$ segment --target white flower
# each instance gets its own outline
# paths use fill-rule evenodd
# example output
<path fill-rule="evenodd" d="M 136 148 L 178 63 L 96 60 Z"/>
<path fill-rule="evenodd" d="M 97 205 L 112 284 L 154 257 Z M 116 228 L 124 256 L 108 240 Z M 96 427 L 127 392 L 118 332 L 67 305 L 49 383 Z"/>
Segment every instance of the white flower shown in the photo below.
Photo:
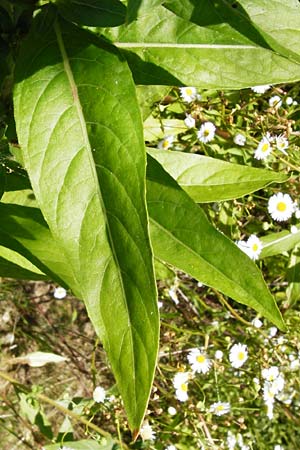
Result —
<path fill-rule="evenodd" d="M 175 394 L 176 397 L 179 401 L 184 402 L 188 400 L 188 381 L 190 377 L 190 373 L 186 372 L 178 372 L 175 376 L 173 381 L 173 385 L 176 391 Z"/>
<path fill-rule="evenodd" d="M 198 349 L 196 348 L 195 348 L 191 350 L 187 356 L 188 360 L 191 365 L 193 372 L 201 373 L 205 374 L 209 371 L 211 366 L 211 362 L 209 358 L 207 358 L 206 354 Z"/>
<path fill-rule="evenodd" d="M 279 375 L 279 371 L 278 367 L 274 366 L 269 367 L 271 368 L 266 368 L 262 369 L 262 378 L 270 382 L 274 381 Z"/>
<path fill-rule="evenodd" d="M 288 106 L 292 105 L 294 101 L 292 97 L 288 96 L 286 99 L 286 101 L 285 101 L 287 106 Z"/>
<path fill-rule="evenodd" d="M 223 351 L 219 350 L 218 349 L 215 353 L 215 359 L 220 360 L 222 360 L 223 356 Z"/>
<path fill-rule="evenodd" d="M 168 409 L 168 411 L 169 415 L 173 416 L 176 415 L 177 411 L 174 407 L 170 406 Z"/>
<path fill-rule="evenodd" d="M 103 403 L 105 399 L 106 395 L 106 392 L 104 388 L 100 386 L 99 386 L 95 388 L 93 392 L 93 398 L 96 403 Z"/>
<path fill-rule="evenodd" d="M 270 403 L 274 403 L 275 399 L 275 394 L 274 390 L 271 389 L 271 383 L 265 381 L 263 389 L 263 398 L 264 402 L 268 405 Z"/>
<path fill-rule="evenodd" d="M 172 287 L 168 292 L 170 297 L 174 302 L 176 304 L 180 303 L 179 302 L 177 295 L 176 287 Z"/>
<path fill-rule="evenodd" d="M 61 450 L 75 450 L 73 448 L 65 446 L 64 446 L 59 449 Z"/>
<path fill-rule="evenodd" d="M 281 108 L 282 102 L 281 98 L 277 95 L 273 96 L 269 99 L 269 105 L 271 108 L 278 109 L 280 106 Z"/>
<path fill-rule="evenodd" d="M 268 202 L 268 210 L 271 216 L 275 220 L 280 221 L 284 221 L 289 219 L 292 215 L 294 211 L 294 205 L 292 200 L 289 194 L 284 194 L 280 192 L 271 196 Z"/>
<path fill-rule="evenodd" d="M 231 348 L 229 354 L 229 359 L 233 368 L 240 368 L 245 362 L 247 360 L 248 356 L 247 346 L 243 344 L 237 343 L 239 344 L 234 344 Z"/>
<path fill-rule="evenodd" d="M 272 146 L 273 138 L 268 132 L 261 140 L 259 143 L 254 155 L 255 158 L 259 160 L 263 160 L 267 158 L 270 154 L 272 151 Z"/>
<path fill-rule="evenodd" d="M 259 86 L 255 86 L 251 87 L 251 90 L 256 93 L 258 94 L 262 94 L 266 92 L 266 91 L 270 89 L 271 86 L 269 85 L 257 85 Z"/>
<path fill-rule="evenodd" d="M 54 298 L 58 299 L 62 299 L 66 297 L 67 293 L 66 289 L 65 289 L 62 287 L 59 287 L 55 288 L 55 289 L 53 294 Z"/>
<path fill-rule="evenodd" d="M 256 328 L 261 328 L 263 324 L 261 320 L 258 318 L 254 318 L 251 323 L 252 323 L 252 325 Z"/>
<path fill-rule="evenodd" d="M 180 95 L 184 102 L 190 103 L 197 99 L 198 99 L 197 89 L 194 87 L 181 87 L 179 89 L 180 91 Z"/>
<path fill-rule="evenodd" d="M 189 114 L 189 116 L 188 114 L 184 120 L 184 122 L 187 128 L 193 128 L 195 127 L 195 123 L 196 123 L 195 119 Z"/>
<path fill-rule="evenodd" d="M 172 135 L 168 136 L 167 136 L 158 143 L 158 149 L 161 149 L 166 150 L 170 148 L 173 144 L 174 140 L 174 136 Z"/>
<path fill-rule="evenodd" d="M 201 126 L 198 132 L 197 131 L 197 136 L 200 142 L 206 143 L 211 141 L 214 137 L 216 129 L 215 125 L 211 122 L 204 122 Z"/>
<path fill-rule="evenodd" d="M 279 374 L 277 378 L 273 381 L 270 384 L 270 390 L 276 395 L 283 390 L 285 382 L 283 375 Z"/>
<path fill-rule="evenodd" d="M 235 144 L 240 146 L 244 146 L 246 142 L 246 137 L 243 135 L 239 133 L 234 136 L 233 140 Z"/>
<path fill-rule="evenodd" d="M 300 360 L 298 359 L 294 359 L 296 360 L 291 361 L 290 365 L 290 369 L 293 371 L 294 370 L 298 370 L 300 367 Z"/>
<path fill-rule="evenodd" d="M 280 136 L 276 136 L 275 140 L 277 149 L 286 155 L 288 155 L 289 154 L 285 151 L 288 147 L 289 145 L 288 139 L 282 135 L 278 135 Z"/>
<path fill-rule="evenodd" d="M 176 450 L 176 447 L 174 445 L 171 445 L 167 446 L 165 450 Z"/>
<path fill-rule="evenodd" d="M 228 431 L 227 438 L 226 442 L 229 450 L 234 450 L 235 446 L 237 442 L 237 440 L 234 434 L 230 431 Z"/>
<path fill-rule="evenodd" d="M 269 336 L 270 338 L 275 337 L 278 331 L 277 327 L 273 326 L 274 327 L 270 327 L 269 330 Z"/>
<path fill-rule="evenodd" d="M 155 440 L 156 434 L 153 430 L 151 426 L 147 420 L 143 423 L 143 424 L 140 430 L 140 436 L 141 436 L 143 441 L 147 440 L 151 440 L 151 441 Z"/>
<path fill-rule="evenodd" d="M 272 420 L 274 416 L 273 413 L 274 406 L 274 402 L 271 402 L 267 403 L 267 417 L 270 419 L 268 420 Z"/>
<path fill-rule="evenodd" d="M 248 252 L 249 257 L 254 260 L 257 260 L 262 250 L 262 243 L 259 238 L 255 235 L 251 235 L 248 239 L 247 241 L 247 245 L 249 249 Z"/>
<path fill-rule="evenodd" d="M 222 402 L 218 401 L 218 402 L 212 404 L 209 409 L 209 412 L 211 412 L 216 415 L 219 416 L 226 414 L 230 412 L 230 404 L 227 402 Z"/>
<path fill-rule="evenodd" d="M 277 445 L 274 446 L 274 450 L 284 450 L 284 448 L 282 446 L 277 444 Z"/>

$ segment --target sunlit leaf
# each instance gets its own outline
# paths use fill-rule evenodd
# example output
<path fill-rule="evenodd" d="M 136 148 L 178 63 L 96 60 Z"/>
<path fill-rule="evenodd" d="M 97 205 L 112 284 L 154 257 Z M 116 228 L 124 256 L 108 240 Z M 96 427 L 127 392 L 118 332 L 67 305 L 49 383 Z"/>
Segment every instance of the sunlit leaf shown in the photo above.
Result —
<path fill-rule="evenodd" d="M 275 301 L 268 289 L 257 266 L 231 241 L 212 226 L 201 209 L 179 186 L 149 154 L 148 158 L 147 181 L 147 199 L 150 217 L 151 231 L 151 237 L 155 255 L 159 258 L 186 272 L 206 285 L 211 286 L 237 301 L 253 308 L 262 314 L 280 328 L 284 329 L 283 321 Z"/>
<path fill-rule="evenodd" d="M 106 44 L 101 45 L 91 34 L 58 19 L 47 9 L 36 19 L 35 26 L 23 47 L 16 72 L 15 113 L 18 136 L 33 189 L 39 205 L 72 276 L 68 283 L 71 288 L 79 288 L 92 322 L 105 347 L 124 402 L 130 426 L 136 434 L 144 415 L 152 384 L 157 357 L 159 326 L 155 282 L 151 249 L 149 240 L 145 193 L 145 179 L 146 161 L 141 118 L 131 74 L 126 62 L 116 50 Z"/>
<path fill-rule="evenodd" d="M 288 178 L 285 174 L 276 172 L 239 165 L 200 155 L 179 152 L 158 150 L 147 148 L 149 154 L 154 157 L 190 196 L 194 201 L 199 203 L 206 202 L 214 202 L 237 198 L 263 188 L 274 182 L 278 183 L 286 181 Z"/>

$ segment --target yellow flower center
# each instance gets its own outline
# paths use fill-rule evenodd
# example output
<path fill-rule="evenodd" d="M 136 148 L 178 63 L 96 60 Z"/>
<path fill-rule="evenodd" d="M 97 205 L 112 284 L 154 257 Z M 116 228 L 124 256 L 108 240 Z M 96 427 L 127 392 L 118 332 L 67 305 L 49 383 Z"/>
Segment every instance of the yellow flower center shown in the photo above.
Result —
<path fill-rule="evenodd" d="M 284 212 L 287 208 L 287 206 L 285 202 L 278 202 L 277 206 L 277 210 L 281 212 Z"/>
<path fill-rule="evenodd" d="M 193 90 L 189 88 L 186 88 L 186 94 L 189 96 L 193 95 Z"/>
<path fill-rule="evenodd" d="M 263 144 L 261 150 L 263 151 L 261 152 L 265 152 L 268 151 L 269 147 L 269 142 L 268 144 L 267 142 Z"/>
<path fill-rule="evenodd" d="M 197 359 L 197 362 L 202 363 L 204 363 L 206 359 L 207 358 L 203 355 L 198 355 L 196 359 Z"/>
<path fill-rule="evenodd" d="M 238 358 L 239 360 L 243 360 L 244 358 L 244 352 L 239 352 L 238 354 Z"/>
<path fill-rule="evenodd" d="M 186 383 L 182 383 L 184 384 L 181 384 L 181 390 L 185 392 L 187 392 L 188 388 Z"/>
<path fill-rule="evenodd" d="M 255 242 L 255 244 L 253 244 L 252 249 L 255 253 L 258 249 L 258 246 Z"/>
<path fill-rule="evenodd" d="M 206 136 L 207 137 L 210 133 L 211 132 L 207 129 L 205 129 L 204 132 L 204 136 Z"/>
<path fill-rule="evenodd" d="M 223 411 L 224 409 L 224 405 L 221 404 L 217 406 L 216 409 L 218 411 Z"/>
<path fill-rule="evenodd" d="M 168 148 L 169 146 L 169 141 L 167 140 L 165 140 L 162 145 L 163 148 Z"/>

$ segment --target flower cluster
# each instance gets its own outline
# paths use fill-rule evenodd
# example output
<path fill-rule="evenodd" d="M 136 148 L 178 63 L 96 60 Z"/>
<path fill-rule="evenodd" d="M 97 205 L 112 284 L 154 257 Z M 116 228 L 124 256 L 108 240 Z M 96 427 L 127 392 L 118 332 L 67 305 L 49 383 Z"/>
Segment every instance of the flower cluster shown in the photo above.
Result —
<path fill-rule="evenodd" d="M 286 150 L 289 146 L 289 142 L 287 138 L 282 134 L 276 136 L 272 136 L 268 131 L 262 138 L 259 143 L 254 154 L 254 157 L 259 160 L 265 160 L 272 152 L 275 148 L 287 156 L 288 154 Z"/>
<path fill-rule="evenodd" d="M 245 253 L 253 260 L 257 260 L 258 259 L 263 247 L 261 240 L 255 235 L 251 235 L 248 239 L 247 241 L 239 240 L 237 243 L 238 247 Z"/>

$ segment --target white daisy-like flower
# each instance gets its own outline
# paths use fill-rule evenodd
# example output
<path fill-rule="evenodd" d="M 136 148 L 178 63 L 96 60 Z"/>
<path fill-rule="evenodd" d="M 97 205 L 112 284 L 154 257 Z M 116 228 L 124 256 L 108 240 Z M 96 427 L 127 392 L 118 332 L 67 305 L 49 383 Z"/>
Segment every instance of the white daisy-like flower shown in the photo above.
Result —
<path fill-rule="evenodd" d="M 256 328 L 261 328 L 263 324 L 263 322 L 258 318 L 254 318 L 251 323 L 252 323 L 252 325 Z"/>
<path fill-rule="evenodd" d="M 270 390 L 276 395 L 283 390 L 285 383 L 285 382 L 284 378 L 282 374 L 279 374 L 276 379 L 275 379 L 271 382 L 270 383 Z"/>
<path fill-rule="evenodd" d="M 188 372 L 178 372 L 175 376 L 173 380 L 173 385 L 176 391 L 175 394 L 176 397 L 179 401 L 184 402 L 188 400 L 188 381 L 190 377 L 190 373 Z"/>
<path fill-rule="evenodd" d="M 94 389 L 93 394 L 93 398 L 96 403 L 103 403 L 105 400 L 106 396 L 106 392 L 104 388 L 100 386 L 98 386 Z"/>
<path fill-rule="evenodd" d="M 239 133 L 234 136 L 233 140 L 235 144 L 240 146 L 244 146 L 246 142 L 246 138 L 243 134 Z"/>
<path fill-rule="evenodd" d="M 168 150 L 171 146 L 172 147 L 174 140 L 174 136 L 172 135 L 168 136 L 167 136 L 158 143 L 158 149 Z"/>
<path fill-rule="evenodd" d="M 300 360 L 298 359 L 294 359 L 296 360 L 291 361 L 290 365 L 290 369 L 293 371 L 299 370 L 300 366 Z"/>
<path fill-rule="evenodd" d="M 271 389 L 271 383 L 265 381 L 263 389 L 263 399 L 266 404 L 273 403 L 274 403 L 275 399 L 275 394 L 274 390 Z"/>
<path fill-rule="evenodd" d="M 292 105 L 294 101 L 292 97 L 288 96 L 285 101 L 287 106 L 288 106 Z"/>
<path fill-rule="evenodd" d="M 171 445 L 167 446 L 165 450 L 176 450 L 176 447 L 174 445 Z"/>
<path fill-rule="evenodd" d="M 274 326 L 269 328 L 269 332 L 268 334 L 270 338 L 271 338 L 275 337 L 278 331 L 277 327 Z"/>
<path fill-rule="evenodd" d="M 247 346 L 243 344 L 237 343 L 239 344 L 234 344 L 231 348 L 229 354 L 229 359 L 232 366 L 232 367 L 236 368 L 240 368 L 245 362 L 247 360 L 248 356 Z"/>
<path fill-rule="evenodd" d="M 197 136 L 200 142 L 207 143 L 214 139 L 216 129 L 215 125 L 211 122 L 207 121 L 209 122 L 204 122 L 201 126 L 198 132 L 197 131 Z"/>
<path fill-rule="evenodd" d="M 263 160 L 267 158 L 270 154 L 272 151 L 272 146 L 273 138 L 268 132 L 266 135 L 262 137 L 261 141 L 259 143 L 255 152 L 254 157 L 259 160 Z"/>
<path fill-rule="evenodd" d="M 55 288 L 55 289 L 53 293 L 54 298 L 58 299 L 62 299 L 66 297 L 67 293 L 66 289 L 65 289 L 62 287 L 59 287 Z"/>
<path fill-rule="evenodd" d="M 249 249 L 247 253 L 252 260 L 256 260 L 258 259 L 263 247 L 261 240 L 255 235 L 253 234 L 248 238 L 247 243 L 248 249 Z"/>
<path fill-rule="evenodd" d="M 187 356 L 188 360 L 191 365 L 192 371 L 197 373 L 201 373 L 205 374 L 206 373 L 210 370 L 211 364 L 211 363 L 210 359 L 206 356 L 205 352 L 199 350 L 199 349 L 195 348 L 191 350 Z"/>
<path fill-rule="evenodd" d="M 168 414 L 172 416 L 173 416 L 177 414 L 177 410 L 173 407 L 172 406 L 168 407 Z"/>
<path fill-rule="evenodd" d="M 179 89 L 181 98 L 187 103 L 190 103 L 198 99 L 198 95 L 197 90 L 195 87 L 180 87 Z"/>
<path fill-rule="evenodd" d="M 281 98 L 277 95 L 273 96 L 269 99 L 269 106 L 272 108 L 277 109 L 281 107 L 282 103 L 282 102 Z"/>
<path fill-rule="evenodd" d="M 289 194 L 284 194 L 280 192 L 275 194 L 269 198 L 268 205 L 268 211 L 273 219 L 277 221 L 285 221 L 289 219 L 292 215 L 294 211 L 294 205 L 292 200 Z"/>
<path fill-rule="evenodd" d="M 270 382 L 274 381 L 279 375 L 279 370 L 277 366 L 271 366 L 270 368 L 266 368 L 262 369 L 262 378 Z"/>
<path fill-rule="evenodd" d="M 220 416 L 226 414 L 230 412 L 230 403 L 226 402 L 222 402 L 218 401 L 219 402 L 214 403 L 210 406 L 209 411 L 210 412 L 218 416 Z"/>
<path fill-rule="evenodd" d="M 215 359 L 220 360 L 218 361 L 222 360 L 223 356 L 223 351 L 219 350 L 218 349 L 215 353 Z"/>
<path fill-rule="evenodd" d="M 251 87 L 251 90 L 256 93 L 258 94 L 262 94 L 266 92 L 266 91 L 270 89 L 271 86 L 269 85 L 257 85 L 259 86 L 255 86 Z"/>
<path fill-rule="evenodd" d="M 150 440 L 150 441 L 154 441 L 156 437 L 156 433 L 152 428 L 147 419 L 143 424 L 140 430 L 140 436 L 141 436 L 143 441 Z"/>
<path fill-rule="evenodd" d="M 276 136 L 275 140 L 276 144 L 276 148 L 280 151 L 286 155 L 288 155 L 288 153 L 286 151 L 289 145 L 289 141 L 288 140 L 285 136 L 281 135 L 277 136 Z"/>
<path fill-rule="evenodd" d="M 277 444 L 277 445 L 274 446 L 274 450 L 284 450 L 284 446 L 283 448 L 282 446 Z"/>
<path fill-rule="evenodd" d="M 195 126 L 196 121 L 195 120 L 189 113 L 184 120 L 184 122 L 187 128 L 194 128 Z"/>

